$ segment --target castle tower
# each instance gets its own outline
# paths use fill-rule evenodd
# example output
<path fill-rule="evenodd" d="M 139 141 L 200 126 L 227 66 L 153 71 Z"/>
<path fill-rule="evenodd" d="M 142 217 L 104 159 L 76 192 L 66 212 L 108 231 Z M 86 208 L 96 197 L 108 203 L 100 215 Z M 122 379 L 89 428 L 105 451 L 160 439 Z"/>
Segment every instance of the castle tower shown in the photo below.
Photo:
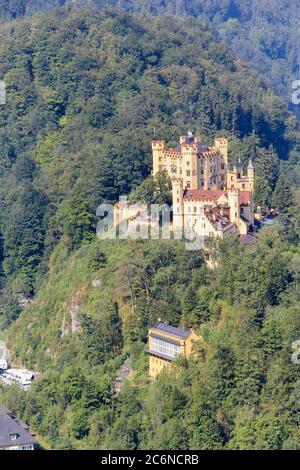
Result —
<path fill-rule="evenodd" d="M 228 205 L 230 209 L 230 219 L 231 223 L 236 224 L 236 225 L 239 230 L 240 214 L 240 202 L 239 191 L 234 189 L 232 189 L 228 191 Z"/>
<path fill-rule="evenodd" d="M 252 192 L 254 187 L 255 171 L 254 166 L 251 159 L 250 158 L 247 170 L 247 174 L 249 182 L 249 188 Z"/>
<path fill-rule="evenodd" d="M 253 197 L 253 193 L 251 190 L 250 201 L 249 208 L 250 214 L 248 218 L 253 226 L 254 224 L 254 204 Z"/>
<path fill-rule="evenodd" d="M 186 189 L 198 189 L 198 167 L 197 148 L 195 144 L 184 144 L 181 146 L 181 150 L 183 161 L 183 171 L 185 186 Z"/>
<path fill-rule="evenodd" d="M 166 169 L 166 165 L 164 163 L 163 156 L 165 148 L 165 141 L 154 141 L 152 142 L 153 162 L 153 173 L 154 177 L 160 170 Z"/>
<path fill-rule="evenodd" d="M 235 167 L 234 165 L 233 170 L 227 170 L 226 174 L 227 176 L 227 188 L 229 189 L 233 189 L 237 188 L 237 178 L 238 172 L 236 166 Z"/>
<path fill-rule="evenodd" d="M 181 135 L 180 136 L 180 140 L 179 138 L 180 145 L 182 145 L 186 143 L 188 136 L 187 134 L 183 134 Z"/>
<path fill-rule="evenodd" d="M 218 148 L 223 157 L 226 164 L 227 166 L 228 162 L 228 139 L 222 138 L 219 138 L 215 139 L 215 147 Z"/>
<path fill-rule="evenodd" d="M 237 178 L 240 179 L 244 176 L 244 167 L 240 157 L 239 156 L 239 160 L 238 162 L 235 166 L 237 174 Z"/>
<path fill-rule="evenodd" d="M 183 179 L 174 177 L 172 179 L 172 185 L 173 207 L 173 223 L 174 231 L 178 230 L 182 230 L 184 226 L 184 216 L 183 193 L 184 192 L 183 185 Z"/>

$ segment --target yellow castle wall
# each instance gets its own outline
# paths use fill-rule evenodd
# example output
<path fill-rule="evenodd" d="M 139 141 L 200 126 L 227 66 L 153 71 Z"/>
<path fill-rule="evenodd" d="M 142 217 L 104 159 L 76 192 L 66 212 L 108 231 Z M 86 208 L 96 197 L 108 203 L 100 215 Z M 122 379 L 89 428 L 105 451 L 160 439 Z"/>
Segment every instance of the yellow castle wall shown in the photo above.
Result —
<path fill-rule="evenodd" d="M 226 150 L 214 147 L 200 156 L 197 153 L 197 148 L 196 144 L 188 144 L 182 143 L 179 151 L 172 149 L 165 149 L 165 141 L 152 141 L 153 163 L 153 175 L 156 175 L 159 171 L 166 170 L 170 177 L 179 177 L 183 179 L 184 188 L 196 189 L 200 188 L 205 189 L 225 189 L 227 181 L 226 177 L 227 161 L 223 156 L 227 155 Z M 176 172 L 171 169 L 176 167 Z"/>

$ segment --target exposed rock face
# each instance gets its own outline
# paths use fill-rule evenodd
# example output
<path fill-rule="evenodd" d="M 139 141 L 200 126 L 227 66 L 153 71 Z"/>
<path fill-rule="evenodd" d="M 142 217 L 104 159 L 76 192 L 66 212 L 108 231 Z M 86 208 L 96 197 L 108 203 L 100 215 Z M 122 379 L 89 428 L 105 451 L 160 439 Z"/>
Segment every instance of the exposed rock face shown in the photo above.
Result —
<path fill-rule="evenodd" d="M 4 360 L 9 361 L 10 357 L 10 353 L 8 349 L 6 348 L 5 344 L 1 343 L 0 344 L 0 360 Z"/>
<path fill-rule="evenodd" d="M 61 326 L 61 339 L 69 334 L 74 334 L 78 333 L 81 327 L 78 317 L 81 312 L 81 308 L 79 304 L 81 296 L 82 290 L 78 290 L 71 298 L 70 303 L 69 315 L 64 315 Z"/>
<path fill-rule="evenodd" d="M 25 309 L 28 305 L 32 304 L 34 300 L 33 299 L 22 294 L 19 294 L 18 299 L 19 306 L 23 309 Z"/>
<path fill-rule="evenodd" d="M 61 327 L 61 336 L 62 338 L 68 335 L 70 331 L 70 326 L 68 322 L 66 320 L 65 314 L 64 316 Z"/>
<path fill-rule="evenodd" d="M 74 334 L 78 332 L 80 328 L 80 323 L 78 319 L 78 315 L 80 312 L 79 299 L 80 301 L 80 292 L 78 292 L 72 297 L 71 302 L 70 312 L 71 318 L 71 330 L 72 334 Z"/>
<path fill-rule="evenodd" d="M 99 287 L 100 287 L 102 283 L 101 280 L 102 279 L 100 279 L 96 277 L 96 279 L 95 277 L 92 281 L 92 285 L 94 288 Z"/>

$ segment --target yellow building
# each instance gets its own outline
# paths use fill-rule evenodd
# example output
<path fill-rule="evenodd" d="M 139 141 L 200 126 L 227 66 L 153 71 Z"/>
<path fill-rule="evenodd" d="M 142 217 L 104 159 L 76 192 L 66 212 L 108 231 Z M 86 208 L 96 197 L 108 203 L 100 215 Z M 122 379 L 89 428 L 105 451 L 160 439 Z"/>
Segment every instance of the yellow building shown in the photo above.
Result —
<path fill-rule="evenodd" d="M 158 322 L 153 328 L 149 330 L 149 347 L 148 351 L 149 357 L 149 375 L 155 379 L 163 369 L 172 367 L 171 366 L 173 360 L 180 356 L 187 359 L 191 356 L 192 352 L 193 343 L 201 338 L 191 330 L 187 330 L 183 328 L 179 328 L 173 327 L 164 323 Z"/>
<path fill-rule="evenodd" d="M 168 223 L 168 229 L 180 238 L 187 235 L 205 239 L 216 238 L 223 238 L 229 235 L 239 235 L 246 244 L 254 242 L 255 229 L 254 217 L 253 191 L 255 176 L 254 168 L 251 159 L 245 172 L 241 160 L 230 169 L 228 163 L 228 140 L 224 138 L 216 138 L 213 147 L 206 146 L 199 136 L 195 136 L 190 132 L 186 135 L 180 136 L 179 145 L 172 149 L 167 149 L 164 141 L 152 141 L 153 159 L 153 176 L 160 171 L 166 170 L 172 182 L 172 214 Z M 116 204 L 114 216 L 115 227 L 125 220 L 129 222 L 127 233 L 131 234 L 135 231 L 144 234 L 147 239 L 148 229 L 156 228 L 159 223 L 151 218 L 147 211 L 147 206 L 140 204 Z"/>
<path fill-rule="evenodd" d="M 222 190 L 205 190 L 195 189 L 188 190 L 183 188 L 183 180 L 179 178 L 172 178 L 173 198 L 173 224 L 174 230 L 181 230 L 189 226 L 196 234 L 205 238 L 210 238 L 214 237 L 223 238 L 227 235 L 232 234 L 246 235 L 251 229 L 254 223 L 254 211 L 252 191 L 242 191 L 238 189 Z"/>
<path fill-rule="evenodd" d="M 228 139 L 216 139 L 214 147 L 209 147 L 203 144 L 200 136 L 195 136 L 190 132 L 186 135 L 181 135 L 179 145 L 175 148 L 168 149 L 165 145 L 165 141 L 152 141 L 153 161 L 153 174 L 156 175 L 159 171 L 166 170 L 170 177 L 175 176 L 179 177 L 183 179 L 184 187 L 188 189 L 196 189 L 200 188 L 207 189 L 225 189 L 227 182 L 227 178 L 226 173 L 227 169 Z"/>
<path fill-rule="evenodd" d="M 250 158 L 246 174 L 244 171 L 243 165 L 241 161 L 234 165 L 233 170 L 227 170 L 227 189 L 238 189 L 241 191 L 253 191 L 254 187 L 254 180 L 255 176 L 254 171 L 254 167 L 252 162 Z"/>
<path fill-rule="evenodd" d="M 215 139 L 214 146 L 209 147 L 204 144 L 200 136 L 195 136 L 190 132 L 186 135 L 180 136 L 179 145 L 174 148 L 166 148 L 165 141 L 152 141 L 153 163 L 153 175 L 155 176 L 159 171 L 166 170 L 169 176 L 180 178 L 183 182 L 184 189 L 222 190 L 229 189 L 236 189 L 249 191 L 253 191 L 254 181 L 254 168 L 250 159 L 246 174 L 244 172 L 243 165 L 240 161 L 230 169 L 228 163 L 228 139 L 222 138 Z"/>
<path fill-rule="evenodd" d="M 153 175 L 165 169 L 172 181 L 173 209 L 173 227 L 175 231 L 181 231 L 188 228 L 198 236 L 206 238 L 216 237 L 221 238 L 231 234 L 239 234 L 242 238 L 253 232 L 254 220 L 253 190 L 255 175 L 251 158 L 245 172 L 241 160 L 230 169 L 228 163 L 228 139 L 222 138 L 215 139 L 214 147 L 209 147 L 203 144 L 201 138 L 190 133 L 180 136 L 179 145 L 173 149 L 167 149 L 164 141 L 152 141 L 153 159 Z"/>

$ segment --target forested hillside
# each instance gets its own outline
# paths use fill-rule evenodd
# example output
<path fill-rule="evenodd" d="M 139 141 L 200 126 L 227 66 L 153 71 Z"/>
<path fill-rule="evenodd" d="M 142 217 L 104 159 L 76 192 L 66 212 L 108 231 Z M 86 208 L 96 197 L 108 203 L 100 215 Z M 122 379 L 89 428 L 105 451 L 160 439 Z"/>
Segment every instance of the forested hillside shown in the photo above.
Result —
<path fill-rule="evenodd" d="M 300 337 L 299 246 L 287 241 L 277 229 L 262 231 L 257 248 L 246 248 L 233 238 L 218 247 L 219 269 L 211 273 L 203 263 L 201 252 L 186 252 L 184 244 L 171 242 L 97 242 L 82 248 L 70 257 L 65 246 L 61 243 L 51 259 L 50 272 L 33 305 L 25 310 L 10 332 L 9 345 L 13 348 L 15 360 L 44 372 L 27 393 L 13 386 L 2 391 L 1 399 L 31 425 L 51 447 L 66 449 L 243 449 L 300 449 L 299 366 L 292 362 L 292 343 Z M 203 338 L 196 346 L 196 357 L 187 363 L 178 358 L 176 374 L 162 374 L 154 384 L 149 378 L 145 341 L 148 328 L 159 317 L 172 323 L 196 328 Z M 114 381 L 128 354 L 132 357 L 133 371 L 117 397 L 113 394 Z M 77 316 L 77 331 L 72 328 L 75 312 Z M 296 210 L 299 223 L 299 206 Z"/>
<path fill-rule="evenodd" d="M 0 107 L 1 330 L 8 328 L 8 342 L 14 361 L 31 367 L 43 374 L 26 394 L 15 388 L 1 389 L 1 398 L 55 448 L 157 448 L 161 449 L 258 448 L 299 448 L 298 366 L 291 362 L 292 342 L 300 338 L 299 309 L 299 196 L 295 188 L 299 183 L 299 131 L 294 116 L 255 73 L 234 58 L 230 50 L 217 44 L 211 31 L 196 19 L 138 16 L 109 10 L 101 13 L 59 10 L 0 26 L 0 69 L 7 86 L 7 104 Z M 189 129 L 201 134 L 209 144 L 215 135 L 229 136 L 231 162 L 253 158 L 257 170 L 256 204 L 268 208 L 274 205 L 281 210 L 280 225 L 261 232 L 257 247 L 244 247 L 235 238 L 216 247 L 220 267 L 213 273 L 204 265 L 202 252 L 189 253 L 180 242 L 101 242 L 96 239 L 96 207 L 103 201 L 115 202 L 120 195 L 129 194 L 151 173 L 151 138 L 155 135 L 174 145 L 180 133 Z M 178 377 L 163 375 L 154 385 L 148 380 L 145 347 L 147 330 L 159 316 L 172 324 L 193 327 L 203 336 L 195 359 L 187 363 L 178 362 Z M 118 398 L 113 396 L 113 382 L 128 353 L 132 355 L 134 371 Z"/>
<path fill-rule="evenodd" d="M 47 0 L 42 2 L 38 0 L 10 0 L 0 2 L 0 15 L 5 19 L 26 14 L 31 14 L 37 11 L 49 9 L 59 6 L 70 8 L 83 5 L 99 9 L 108 6 L 117 7 L 129 12 L 144 12 L 154 15 L 174 15 L 180 17 L 188 15 L 200 18 L 209 21 L 209 27 L 213 29 L 217 38 L 230 45 L 236 56 L 263 74 L 269 81 L 277 92 L 291 103 L 292 80 L 299 80 L 299 69 L 300 65 L 298 52 L 300 45 L 299 25 L 300 17 L 298 0 L 170 0 Z M 298 108 L 294 107 L 295 112 Z"/>
<path fill-rule="evenodd" d="M 212 34 L 195 21 L 173 21 L 167 18 L 143 19 L 110 12 L 96 16 L 89 12 L 72 13 L 59 12 L 48 16 L 24 20 L 16 27 L 4 26 L 0 32 L 0 65 L 7 88 L 7 105 L 0 108 L 0 173 L 2 256 L 4 322 L 9 323 L 18 313 L 18 296 L 31 297 L 47 269 L 49 256 L 60 238 L 66 236 L 71 250 L 95 238 L 95 209 L 103 200 L 115 202 L 121 194 L 127 194 L 149 174 L 151 169 L 150 144 L 155 127 L 157 136 L 174 144 L 183 130 L 190 128 L 209 139 L 218 132 L 231 137 L 231 159 L 237 161 L 240 156 L 246 162 L 250 156 L 256 161 L 259 176 L 264 178 L 263 187 L 259 186 L 258 203 L 270 206 L 271 195 L 279 179 L 281 158 L 292 182 L 297 180 L 297 171 L 293 169 L 298 157 L 299 136 L 294 119 L 283 102 L 273 95 L 258 78 L 214 42 Z"/>

